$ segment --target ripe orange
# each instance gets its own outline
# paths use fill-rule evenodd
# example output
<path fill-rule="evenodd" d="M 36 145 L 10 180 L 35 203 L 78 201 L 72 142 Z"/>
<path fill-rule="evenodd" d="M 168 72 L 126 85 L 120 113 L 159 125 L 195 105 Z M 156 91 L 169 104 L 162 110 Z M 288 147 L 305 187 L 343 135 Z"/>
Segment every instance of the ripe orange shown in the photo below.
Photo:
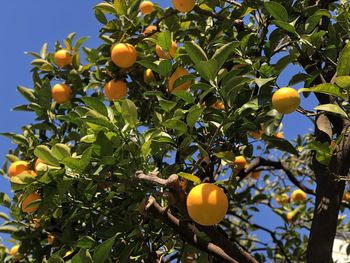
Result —
<path fill-rule="evenodd" d="M 293 191 L 291 196 L 291 200 L 295 202 L 306 201 L 307 197 L 307 194 L 303 191 L 300 189 L 298 189 Z"/>
<path fill-rule="evenodd" d="M 154 4 L 150 1 L 144 1 L 140 4 L 139 8 L 142 13 L 146 15 L 147 14 L 149 14 L 153 12 L 154 8 Z"/>
<path fill-rule="evenodd" d="M 10 249 L 9 254 L 9 255 L 13 256 L 17 254 L 20 246 L 18 243 L 17 245 L 15 245 Z"/>
<path fill-rule="evenodd" d="M 276 196 L 275 200 L 277 204 L 281 205 L 285 205 L 285 204 L 289 203 L 289 196 L 285 193 L 284 192 L 283 194 Z"/>
<path fill-rule="evenodd" d="M 261 171 L 255 171 L 251 173 L 250 176 L 250 177 L 254 179 L 258 179 L 260 177 Z"/>
<path fill-rule="evenodd" d="M 157 54 L 159 58 L 166 59 L 171 59 L 175 56 L 177 48 L 177 45 L 175 41 L 172 41 L 172 43 L 170 47 L 168 52 L 166 52 L 158 45 L 156 45 L 156 54 Z"/>
<path fill-rule="evenodd" d="M 145 83 L 149 83 L 154 82 L 156 81 L 153 71 L 150 69 L 146 69 L 144 73 L 144 77 L 143 75 L 144 81 Z"/>
<path fill-rule="evenodd" d="M 214 184 L 208 183 L 204 183 L 198 185 L 191 189 L 187 197 L 186 205 L 188 213 L 192 220 L 201 225 L 208 226 L 216 224 L 220 222 L 224 217 L 227 211 L 228 207 L 228 201 L 227 197 L 224 192 L 221 188 Z"/>
<path fill-rule="evenodd" d="M 153 32 L 156 33 L 157 31 L 157 26 L 153 25 L 150 25 L 146 27 L 142 34 L 145 35 L 147 35 Z M 154 35 L 153 33 L 152 37 Z"/>
<path fill-rule="evenodd" d="M 295 212 L 288 212 L 286 216 L 288 223 L 291 223 L 293 221 L 294 213 Z"/>
<path fill-rule="evenodd" d="M 48 234 L 47 239 L 48 244 L 52 245 L 54 242 L 55 238 L 56 237 L 50 234 Z"/>
<path fill-rule="evenodd" d="M 38 210 L 38 209 L 40 205 L 39 203 L 32 204 L 30 203 L 41 199 L 41 197 L 38 193 L 34 192 L 30 194 L 23 200 L 22 205 L 22 211 L 28 213 L 32 213 Z"/>
<path fill-rule="evenodd" d="M 112 62 L 121 68 L 128 68 L 132 66 L 135 63 L 137 59 L 137 53 L 135 48 L 133 45 L 126 43 L 120 43 L 115 45 L 112 49 L 111 54 L 111 58 Z"/>
<path fill-rule="evenodd" d="M 348 202 L 350 199 L 350 192 L 345 192 L 343 195 L 342 200 Z"/>
<path fill-rule="evenodd" d="M 215 102 L 211 107 L 212 107 L 219 110 L 225 110 L 225 107 L 224 102 L 223 102 L 219 100 Z"/>
<path fill-rule="evenodd" d="M 248 163 L 244 156 L 236 156 L 234 162 L 235 165 L 237 166 L 238 170 L 241 170 L 245 168 Z"/>
<path fill-rule="evenodd" d="M 284 139 L 284 135 L 283 132 L 279 132 L 275 134 L 275 137 L 280 139 Z"/>
<path fill-rule="evenodd" d="M 27 162 L 25 161 L 14 161 L 10 166 L 8 170 L 8 175 L 11 177 L 15 176 L 29 169 L 29 166 Z"/>
<path fill-rule="evenodd" d="M 118 80 L 110 80 L 104 87 L 104 91 L 106 96 L 110 101 L 114 100 L 118 100 L 126 97 L 127 93 L 127 85 L 124 81 Z"/>
<path fill-rule="evenodd" d="M 272 107 L 278 111 L 279 112 L 284 114 L 288 114 L 293 112 L 297 109 L 300 104 L 300 96 L 298 92 L 294 89 L 289 87 L 283 87 L 285 88 L 281 88 L 274 93 L 272 97 Z"/>
<path fill-rule="evenodd" d="M 54 60 L 57 65 L 62 68 L 65 66 L 70 65 L 72 62 L 72 57 L 71 53 L 67 50 L 63 49 L 59 50 L 54 54 Z"/>
<path fill-rule="evenodd" d="M 51 91 L 53 100 L 60 104 L 68 102 L 71 99 L 72 91 L 69 85 L 65 84 L 55 84 Z"/>
<path fill-rule="evenodd" d="M 168 84 L 168 88 L 169 92 L 174 92 L 178 91 L 185 90 L 189 89 L 191 82 L 190 80 L 185 82 L 174 88 L 174 85 L 175 81 L 181 77 L 189 74 L 187 70 L 182 67 L 178 67 L 174 72 L 169 79 Z"/>
<path fill-rule="evenodd" d="M 189 12 L 194 8 L 195 4 L 195 0 L 172 0 L 174 8 L 180 12 Z"/>
<path fill-rule="evenodd" d="M 249 134 L 252 138 L 257 139 L 261 139 L 261 138 L 264 133 L 264 131 L 262 130 L 257 131 L 259 132 L 255 131 L 251 131 Z"/>

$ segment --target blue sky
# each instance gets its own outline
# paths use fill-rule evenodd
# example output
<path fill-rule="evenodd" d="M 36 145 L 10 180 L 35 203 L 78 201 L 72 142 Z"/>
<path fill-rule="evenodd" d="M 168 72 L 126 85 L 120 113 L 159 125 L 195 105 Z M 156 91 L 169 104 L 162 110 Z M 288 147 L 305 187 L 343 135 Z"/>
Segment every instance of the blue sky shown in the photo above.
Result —
<path fill-rule="evenodd" d="M 52 53 L 55 41 L 62 40 L 71 32 L 77 32 L 77 37 L 89 36 L 90 38 L 86 43 L 87 46 L 92 47 L 98 46 L 100 42 L 97 36 L 101 26 L 94 16 L 93 10 L 93 6 L 101 1 L 94 0 L 36 0 L 30 1 L 21 0 L 17 1 L 4 1 L 1 3 L 0 16 L 0 33 L 1 37 L 0 48 L 2 52 L 0 67 L 0 88 L 2 92 L 0 99 L 0 132 L 8 132 L 21 133 L 20 127 L 33 120 L 33 114 L 22 112 L 14 112 L 10 110 L 17 105 L 25 103 L 24 99 L 20 96 L 16 89 L 19 84 L 27 87 L 32 88 L 32 83 L 30 70 L 31 68 L 30 62 L 32 57 L 24 54 L 25 51 L 33 51 L 38 52 L 46 41 L 49 45 L 49 49 Z M 285 116 L 283 130 L 287 139 L 291 139 L 300 133 L 304 133 L 312 128 L 311 123 L 307 118 L 297 113 Z M 0 162 L 3 163 L 5 159 L 4 157 L 8 150 L 15 147 L 8 139 L 0 136 Z M 290 79 L 299 70 L 295 67 L 289 67 L 281 76 L 278 81 L 280 86 L 286 85 Z M 10 185 L 7 179 L 0 177 L 0 191 L 10 193 Z M 308 109 L 312 109 L 315 100 L 303 100 L 302 105 Z M 172 5 L 170 0 L 155 1 L 164 7 Z M 261 216 L 268 222 L 269 217 Z M 0 211 L 5 211 L 1 206 Z"/>

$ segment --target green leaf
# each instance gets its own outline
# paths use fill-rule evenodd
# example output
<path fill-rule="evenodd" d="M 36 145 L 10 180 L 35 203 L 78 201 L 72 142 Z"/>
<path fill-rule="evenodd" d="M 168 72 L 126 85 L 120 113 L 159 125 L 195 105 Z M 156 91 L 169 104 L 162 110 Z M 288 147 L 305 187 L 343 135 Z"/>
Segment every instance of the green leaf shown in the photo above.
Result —
<path fill-rule="evenodd" d="M 186 51 L 189 56 L 195 65 L 201 61 L 207 61 L 208 59 L 203 49 L 197 44 L 193 41 L 186 41 L 184 45 Z"/>
<path fill-rule="evenodd" d="M 112 14 L 116 14 L 116 10 L 114 6 L 113 5 L 109 3 L 103 2 L 104 3 L 100 3 L 95 6 L 95 8 L 100 10 L 104 13 Z"/>
<path fill-rule="evenodd" d="M 127 5 L 125 0 L 114 0 L 114 8 L 117 14 L 120 15 L 126 15 L 127 13 Z"/>
<path fill-rule="evenodd" d="M 231 162 L 232 163 L 234 161 L 235 157 L 234 153 L 231 151 L 226 151 L 222 152 L 214 153 L 214 155 L 221 159 L 222 159 L 227 162 Z"/>
<path fill-rule="evenodd" d="M 26 99 L 31 102 L 36 102 L 36 98 L 34 94 L 34 90 L 27 88 L 26 88 L 22 86 L 18 86 L 17 88 L 21 95 Z"/>
<path fill-rule="evenodd" d="M 136 62 L 137 63 L 146 68 L 146 69 L 150 69 L 155 72 L 158 73 L 159 73 L 159 69 L 157 64 L 151 61 L 145 60 L 141 60 Z"/>
<path fill-rule="evenodd" d="M 18 231 L 18 228 L 13 226 L 7 225 L 3 226 L 0 226 L 0 233 L 2 233 L 13 234 L 13 233 Z"/>
<path fill-rule="evenodd" d="M 333 84 L 327 83 L 323 83 L 325 84 L 320 84 L 310 88 L 302 88 L 298 90 L 299 94 L 301 92 L 313 92 L 322 93 L 339 97 L 345 99 L 349 98 L 348 97 L 348 95 L 342 91 L 339 87 Z"/>
<path fill-rule="evenodd" d="M 324 165 L 328 165 L 331 159 L 332 154 L 332 150 L 329 146 L 328 142 L 322 143 L 318 141 L 312 141 L 312 142 L 308 144 L 308 148 L 315 151 L 316 153 L 316 160 L 320 163 Z"/>
<path fill-rule="evenodd" d="M 36 156 L 44 162 L 44 163 L 49 164 L 55 166 L 59 166 L 59 162 L 58 161 L 54 156 L 52 152 L 47 146 L 43 145 L 40 145 L 36 147 L 34 151 L 35 156 Z"/>
<path fill-rule="evenodd" d="M 346 118 L 348 117 L 346 112 L 341 108 L 338 105 L 334 104 L 323 104 L 313 108 L 316 110 L 321 111 L 325 111 L 333 113 L 338 114 Z"/>
<path fill-rule="evenodd" d="M 0 218 L 5 219 L 3 220 L 9 221 L 10 219 L 10 218 L 6 213 L 2 212 L 0 212 Z"/>
<path fill-rule="evenodd" d="M 166 100 L 161 98 L 158 98 L 159 104 L 162 109 L 167 112 L 169 112 L 175 107 L 177 103 L 173 101 Z"/>
<path fill-rule="evenodd" d="M 106 106 L 99 98 L 91 97 L 84 97 L 80 99 L 84 102 L 84 103 L 97 112 L 103 115 L 104 116 L 108 117 L 108 111 Z"/>
<path fill-rule="evenodd" d="M 350 76 L 339 76 L 335 78 L 337 79 L 336 80 L 335 83 L 340 87 L 347 90 L 350 90 Z"/>
<path fill-rule="evenodd" d="M 0 205 L 4 206 L 5 207 L 9 208 L 11 204 L 11 200 L 7 194 L 3 192 L 0 192 Z"/>
<path fill-rule="evenodd" d="M 70 149 L 67 145 L 63 144 L 57 144 L 52 147 L 51 151 L 53 155 L 57 160 L 61 160 L 63 159 L 71 156 Z"/>
<path fill-rule="evenodd" d="M 180 131 L 182 133 L 186 133 L 187 131 L 187 126 L 183 121 L 175 119 L 171 119 L 162 123 L 163 126 L 168 128 Z"/>
<path fill-rule="evenodd" d="M 288 23 L 283 21 L 277 20 L 278 21 L 273 21 L 274 24 L 279 27 L 291 33 L 297 34 L 297 33 L 294 26 Z"/>
<path fill-rule="evenodd" d="M 88 236 L 83 236 L 85 237 L 81 237 L 77 242 L 77 247 L 83 248 L 87 248 L 88 249 L 92 247 L 94 245 L 95 241 L 92 237 Z"/>
<path fill-rule="evenodd" d="M 168 52 L 171 46 L 172 42 L 171 33 L 168 31 L 164 31 L 157 34 L 157 44 L 162 48 L 164 52 Z"/>
<path fill-rule="evenodd" d="M 195 65 L 195 69 L 197 70 L 201 77 L 208 81 L 213 80 L 216 78 L 218 69 L 218 63 L 215 59 L 211 59 L 207 61 L 202 61 L 198 63 Z"/>
<path fill-rule="evenodd" d="M 265 135 L 262 135 L 262 139 L 269 143 L 274 147 L 282 151 L 292 153 L 290 154 L 298 155 L 298 152 L 292 144 L 288 141 L 283 139 L 279 139 L 274 137 L 270 137 Z"/>
<path fill-rule="evenodd" d="M 8 133 L 0 133 L 0 135 L 1 135 L 5 137 L 9 138 L 14 142 L 12 143 L 18 144 L 22 144 L 26 146 L 30 145 L 29 144 L 27 140 L 24 136 L 20 134 Z"/>
<path fill-rule="evenodd" d="M 104 263 L 108 257 L 108 256 L 113 245 L 117 236 L 118 235 L 116 235 L 111 238 L 105 241 L 101 244 L 97 246 L 94 252 L 93 258 L 93 262 L 96 263 Z"/>
<path fill-rule="evenodd" d="M 224 45 L 215 51 L 215 52 L 212 58 L 213 59 L 217 62 L 217 70 L 219 70 L 223 65 L 231 54 L 234 52 L 234 48 L 239 46 L 239 42 L 232 42 Z"/>
<path fill-rule="evenodd" d="M 350 74 L 350 41 L 344 48 L 340 54 L 337 66 L 337 76 L 349 76 Z"/>
<path fill-rule="evenodd" d="M 124 119 L 128 122 L 130 126 L 134 128 L 136 125 L 138 121 L 138 117 L 136 105 L 135 106 L 134 102 L 128 99 L 126 99 L 122 101 L 121 110 L 122 108 L 122 115 Z"/>
<path fill-rule="evenodd" d="M 48 261 L 48 263 L 63 263 L 65 262 L 61 257 L 57 255 L 54 255 L 50 257 Z"/>
<path fill-rule="evenodd" d="M 83 153 L 81 158 L 79 162 L 79 166 L 81 167 L 82 171 L 84 171 L 86 167 L 90 164 L 91 160 L 92 153 L 93 147 L 90 147 L 86 149 Z"/>
<path fill-rule="evenodd" d="M 277 20 L 288 22 L 288 13 L 286 9 L 280 4 L 276 2 L 271 1 L 269 2 L 264 2 L 264 5 L 267 11 Z"/>
<path fill-rule="evenodd" d="M 186 121 L 189 127 L 194 127 L 195 124 L 198 120 L 203 111 L 203 109 L 196 105 L 193 105 L 189 110 L 188 114 L 186 118 Z"/>
<path fill-rule="evenodd" d="M 172 65 L 171 60 L 162 60 L 159 64 L 158 70 L 159 68 L 159 74 L 165 77 L 166 77 L 171 73 L 172 69 Z"/>
<path fill-rule="evenodd" d="M 190 181 L 194 182 L 196 184 L 201 184 L 201 179 L 198 177 L 192 174 L 181 172 L 177 174 L 179 175 L 177 176 L 179 176 Z"/>
<path fill-rule="evenodd" d="M 72 259 L 71 263 L 93 263 L 92 258 L 90 254 L 88 249 L 82 248 Z"/>

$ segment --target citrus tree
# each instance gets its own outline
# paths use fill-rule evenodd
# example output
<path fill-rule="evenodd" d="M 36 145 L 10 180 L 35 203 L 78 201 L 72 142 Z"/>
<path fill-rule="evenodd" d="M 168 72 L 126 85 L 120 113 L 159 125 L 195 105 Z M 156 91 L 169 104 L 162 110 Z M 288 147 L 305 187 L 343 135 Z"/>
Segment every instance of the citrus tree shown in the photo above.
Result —
<path fill-rule="evenodd" d="M 5 193 L 1 193 L 1 204 L 10 209 L 10 216 L 0 214 L 6 221 L 0 228 L 2 232 L 10 233 L 16 244 L 10 251 L 1 249 L 1 262 L 157 262 L 311 262 L 332 262 L 332 248 L 335 234 L 350 229 L 338 212 L 349 207 L 349 194 L 344 191 L 350 164 L 350 131 L 348 95 L 350 84 L 349 3 L 345 1 L 288 0 L 260 1 L 206 0 L 173 0 L 173 6 L 163 9 L 149 1 L 131 0 L 116 0 L 98 3 L 93 10 L 102 27 L 99 33 L 102 44 L 95 48 L 84 47 L 85 38 L 76 39 L 74 32 L 50 49 L 46 43 L 39 53 L 29 52 L 35 58 L 32 62 L 33 88 L 19 86 L 18 90 L 28 102 L 14 110 L 35 112 L 36 118 L 34 122 L 23 127 L 23 134 L 2 133 L 18 145 L 9 152 L 1 174 L 9 178 L 14 195 L 12 201 Z M 299 118 L 309 118 L 314 125 L 314 134 L 302 134 L 292 141 L 286 140 L 281 130 L 284 115 L 294 113 Z M 279 87 L 276 80 L 290 64 L 299 67 L 300 73 L 289 77 L 287 87 Z M 276 228 L 261 217 L 261 210 L 267 210 L 281 221 Z M 315 95 L 318 105 L 310 109 L 300 107 L 300 101 L 309 99 L 310 92 Z M 259 238 L 262 231 L 269 235 L 267 239 Z M 295 87 L 298 83 L 304 86 L 297 91 Z"/>

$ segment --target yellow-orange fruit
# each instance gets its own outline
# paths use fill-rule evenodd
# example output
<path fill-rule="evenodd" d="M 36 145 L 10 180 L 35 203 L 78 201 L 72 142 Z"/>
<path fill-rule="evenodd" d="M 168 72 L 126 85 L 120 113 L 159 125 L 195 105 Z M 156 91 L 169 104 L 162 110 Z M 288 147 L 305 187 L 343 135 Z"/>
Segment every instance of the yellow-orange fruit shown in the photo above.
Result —
<path fill-rule="evenodd" d="M 18 243 L 17 245 L 15 245 L 10 249 L 9 254 L 9 255 L 13 256 L 17 254 L 20 246 Z"/>
<path fill-rule="evenodd" d="M 30 194 L 23 200 L 22 205 L 22 211 L 28 213 L 32 213 L 38 210 L 38 209 L 40 205 L 39 203 L 31 204 L 33 202 L 41 199 L 41 197 L 38 193 L 34 192 Z"/>
<path fill-rule="evenodd" d="M 172 43 L 170 47 L 168 52 L 166 52 L 160 47 L 162 46 L 156 45 L 156 53 L 159 58 L 166 59 L 171 59 L 175 56 L 177 48 L 177 45 L 175 41 L 172 41 Z"/>
<path fill-rule="evenodd" d="M 283 132 L 279 132 L 275 134 L 275 137 L 280 139 L 284 139 L 284 135 Z"/>
<path fill-rule="evenodd" d="M 254 179 L 258 179 L 260 177 L 261 171 L 254 171 L 254 172 L 250 174 L 250 177 Z"/>
<path fill-rule="evenodd" d="M 72 62 L 72 57 L 71 53 L 67 50 L 63 49 L 59 50 L 54 54 L 54 60 L 57 65 L 62 68 L 65 66 L 70 65 Z"/>
<path fill-rule="evenodd" d="M 126 97 L 127 93 L 127 85 L 124 81 L 118 80 L 110 80 L 104 87 L 104 91 L 106 96 L 110 101 L 114 100 L 118 100 Z"/>
<path fill-rule="evenodd" d="M 111 58 L 112 62 L 121 68 L 128 68 L 132 66 L 135 63 L 137 59 L 137 53 L 135 48 L 133 45 L 126 43 L 120 43 L 115 45 L 112 49 L 111 54 Z"/>
<path fill-rule="evenodd" d="M 194 8 L 195 4 L 195 0 L 172 0 L 174 8 L 180 12 L 189 12 Z"/>
<path fill-rule="evenodd" d="M 295 202 L 306 201 L 307 197 L 307 195 L 303 190 L 299 189 L 293 191 L 291 196 L 291 200 Z"/>
<path fill-rule="evenodd" d="M 21 174 L 28 174 L 34 177 L 38 176 L 37 175 L 36 172 L 35 172 L 32 170 L 26 170 L 20 173 Z"/>
<path fill-rule="evenodd" d="M 144 73 L 144 77 L 143 75 L 144 81 L 146 83 L 151 83 L 156 81 L 153 71 L 150 69 L 146 69 Z"/>
<path fill-rule="evenodd" d="M 281 205 L 285 205 L 285 204 L 289 203 L 290 199 L 289 201 L 289 196 L 285 193 L 282 194 L 277 196 L 276 196 L 275 200 L 277 204 Z"/>
<path fill-rule="evenodd" d="M 55 84 L 51 91 L 52 97 L 53 100 L 60 104 L 68 102 L 71 99 L 72 91 L 69 85 L 65 84 Z"/>
<path fill-rule="evenodd" d="M 154 4 L 150 1 L 145 1 L 141 2 L 141 3 L 139 7 L 140 11 L 144 14 L 149 14 L 153 12 L 154 8 Z"/>
<path fill-rule="evenodd" d="M 56 237 L 50 234 L 48 234 L 47 239 L 48 244 L 52 245 L 54 242 L 55 238 Z"/>
<path fill-rule="evenodd" d="M 345 192 L 343 195 L 342 200 L 347 202 L 348 201 L 350 200 L 350 192 Z"/>
<path fill-rule="evenodd" d="M 24 171 L 28 170 L 29 168 L 28 162 L 24 161 L 14 161 L 10 166 L 8 170 L 8 175 L 11 177 L 15 176 L 23 172 Z"/>
<path fill-rule="evenodd" d="M 291 223 L 293 221 L 294 213 L 295 212 L 288 212 L 286 216 L 288 223 Z"/>
<path fill-rule="evenodd" d="M 272 97 L 272 107 L 278 111 L 279 112 L 284 114 L 288 114 L 293 112 L 297 109 L 300 104 L 300 96 L 298 92 L 294 89 L 289 87 L 283 87 L 285 88 L 281 88 L 274 93 Z"/>
<path fill-rule="evenodd" d="M 234 162 L 235 165 L 237 166 L 238 170 L 241 170 L 245 168 L 248 163 L 244 156 L 236 156 Z"/>
<path fill-rule="evenodd" d="M 148 25 L 142 33 L 143 35 L 147 35 L 153 32 L 156 33 L 157 31 L 157 26 L 153 25 L 149 25 L 149 27 Z M 154 35 L 153 33 L 152 37 Z"/>
<path fill-rule="evenodd" d="M 181 67 L 178 67 L 174 72 L 169 79 L 168 84 L 168 88 L 169 92 L 174 92 L 178 91 L 185 90 L 189 89 L 191 82 L 190 80 L 185 82 L 174 88 L 174 85 L 175 81 L 181 77 L 189 74 L 187 70 Z"/>
<path fill-rule="evenodd" d="M 201 225 L 207 226 L 214 225 L 218 223 L 223 219 L 227 212 L 228 206 L 228 201 L 227 197 L 224 192 L 221 188 L 214 184 L 208 183 L 204 183 L 198 185 L 191 189 L 187 197 L 186 205 L 188 213 L 192 220 Z"/>
<path fill-rule="evenodd" d="M 264 133 L 264 131 L 262 130 L 258 131 L 252 131 L 248 134 L 253 138 L 258 139 L 262 139 L 261 138 Z"/>
<path fill-rule="evenodd" d="M 219 100 L 215 102 L 212 106 L 214 108 L 220 110 L 225 110 L 225 107 L 224 102 L 223 102 Z"/>

